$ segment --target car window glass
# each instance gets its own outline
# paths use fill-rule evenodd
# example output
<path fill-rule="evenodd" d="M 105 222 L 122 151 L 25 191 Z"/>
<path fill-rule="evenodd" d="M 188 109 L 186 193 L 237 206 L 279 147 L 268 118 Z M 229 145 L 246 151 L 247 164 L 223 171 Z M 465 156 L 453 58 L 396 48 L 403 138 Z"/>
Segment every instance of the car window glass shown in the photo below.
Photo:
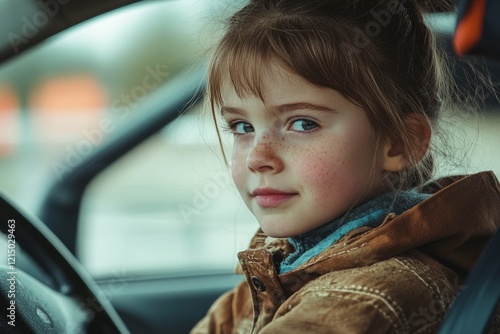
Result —
<path fill-rule="evenodd" d="M 31 210 L 36 211 L 47 188 L 93 152 L 106 140 L 132 121 L 141 110 L 136 107 L 144 101 L 159 87 L 206 56 L 214 37 L 215 26 L 220 23 L 213 15 L 220 11 L 216 5 L 206 0 L 140 2 L 100 16 L 76 26 L 53 37 L 0 67 L 0 174 L 9 176 L 0 178 L 0 189 Z M 26 17 L 25 21 L 29 24 L 30 18 Z"/>

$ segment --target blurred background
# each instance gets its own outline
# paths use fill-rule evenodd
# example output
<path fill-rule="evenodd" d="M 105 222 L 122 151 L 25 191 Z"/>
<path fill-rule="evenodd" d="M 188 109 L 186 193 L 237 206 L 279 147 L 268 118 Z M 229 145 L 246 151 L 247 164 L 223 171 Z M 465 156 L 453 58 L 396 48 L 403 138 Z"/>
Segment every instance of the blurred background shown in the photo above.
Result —
<path fill-rule="evenodd" d="M 99 17 L 56 36 L 23 55 L 0 66 L 0 190 L 32 212 L 36 213 L 49 186 L 58 180 L 117 131 L 127 126 L 133 126 L 134 116 L 142 112 L 140 106 L 158 87 L 203 63 L 221 32 L 221 20 L 242 2 L 213 2 L 208 0 L 142 2 Z M 192 110 L 135 149 L 96 178 L 86 192 L 81 212 L 77 256 L 93 276 L 106 276 L 118 270 L 135 273 L 166 272 L 173 273 L 194 270 L 231 270 L 236 264 L 236 252 L 245 249 L 258 225 L 239 198 L 231 180 L 230 174 L 222 159 L 212 122 L 203 111 L 202 103 L 198 103 Z M 493 170 L 500 176 L 500 110 L 488 108 L 475 115 L 451 115 L 442 126 L 450 132 L 448 143 L 455 158 L 441 160 L 437 174 L 468 173 L 483 170 Z"/>
<path fill-rule="evenodd" d="M 224 12 L 233 10 L 231 5 L 202 0 L 139 3 L 99 17 L 54 37 L 36 48 L 0 67 L 0 190 L 32 212 L 36 212 L 49 187 L 111 136 L 134 121 L 135 114 L 143 112 L 139 106 L 160 86 L 205 60 L 220 31 L 219 26 Z M 230 180 L 230 174 L 222 159 L 211 121 L 201 113 L 202 104 L 198 103 L 191 111 L 150 139 L 107 170 L 92 183 L 85 195 L 81 213 L 77 255 L 93 275 L 106 275 L 114 270 L 175 272 L 193 269 L 232 269 L 236 264 L 236 252 L 245 248 L 257 225 L 237 196 Z"/>

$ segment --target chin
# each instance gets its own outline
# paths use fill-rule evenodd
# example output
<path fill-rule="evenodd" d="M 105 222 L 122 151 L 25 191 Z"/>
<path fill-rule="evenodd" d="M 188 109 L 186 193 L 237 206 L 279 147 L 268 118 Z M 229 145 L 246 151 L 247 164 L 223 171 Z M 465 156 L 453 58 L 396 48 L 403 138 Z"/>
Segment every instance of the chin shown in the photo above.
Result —
<path fill-rule="evenodd" d="M 266 235 L 270 237 L 277 238 L 286 238 L 295 236 L 305 232 L 297 231 L 292 231 L 288 229 L 284 228 L 280 228 L 280 227 L 275 225 L 271 226 L 265 226 L 269 224 L 260 224 L 261 228 Z"/>

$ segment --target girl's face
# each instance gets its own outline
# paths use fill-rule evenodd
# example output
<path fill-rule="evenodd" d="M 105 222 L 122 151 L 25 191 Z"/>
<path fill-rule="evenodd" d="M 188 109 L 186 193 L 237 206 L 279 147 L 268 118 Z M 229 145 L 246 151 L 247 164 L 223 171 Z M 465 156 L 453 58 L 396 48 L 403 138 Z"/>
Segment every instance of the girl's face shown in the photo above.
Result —
<path fill-rule="evenodd" d="M 314 85 L 299 76 L 275 66 L 263 79 L 263 100 L 253 95 L 238 97 L 233 87 L 227 84 L 222 89 L 222 114 L 235 137 L 232 155 L 232 176 L 238 190 L 249 209 L 256 217 L 265 233 L 274 237 L 290 237 L 310 231 L 342 215 L 355 206 L 383 192 L 383 148 L 377 146 L 376 136 L 364 110 L 349 101 L 335 90 Z"/>

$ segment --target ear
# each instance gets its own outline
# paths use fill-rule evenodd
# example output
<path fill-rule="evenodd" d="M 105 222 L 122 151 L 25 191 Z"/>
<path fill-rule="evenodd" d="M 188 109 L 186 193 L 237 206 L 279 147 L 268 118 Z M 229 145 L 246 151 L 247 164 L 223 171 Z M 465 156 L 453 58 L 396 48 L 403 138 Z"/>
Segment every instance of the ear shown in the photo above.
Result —
<path fill-rule="evenodd" d="M 431 136 L 431 127 L 426 117 L 420 114 L 413 113 L 404 118 L 405 130 L 409 137 L 412 152 L 405 152 L 405 147 L 401 142 L 397 143 L 386 141 L 383 148 L 383 169 L 388 172 L 399 172 L 403 170 L 413 163 L 414 164 L 423 159 L 428 149 Z"/>

